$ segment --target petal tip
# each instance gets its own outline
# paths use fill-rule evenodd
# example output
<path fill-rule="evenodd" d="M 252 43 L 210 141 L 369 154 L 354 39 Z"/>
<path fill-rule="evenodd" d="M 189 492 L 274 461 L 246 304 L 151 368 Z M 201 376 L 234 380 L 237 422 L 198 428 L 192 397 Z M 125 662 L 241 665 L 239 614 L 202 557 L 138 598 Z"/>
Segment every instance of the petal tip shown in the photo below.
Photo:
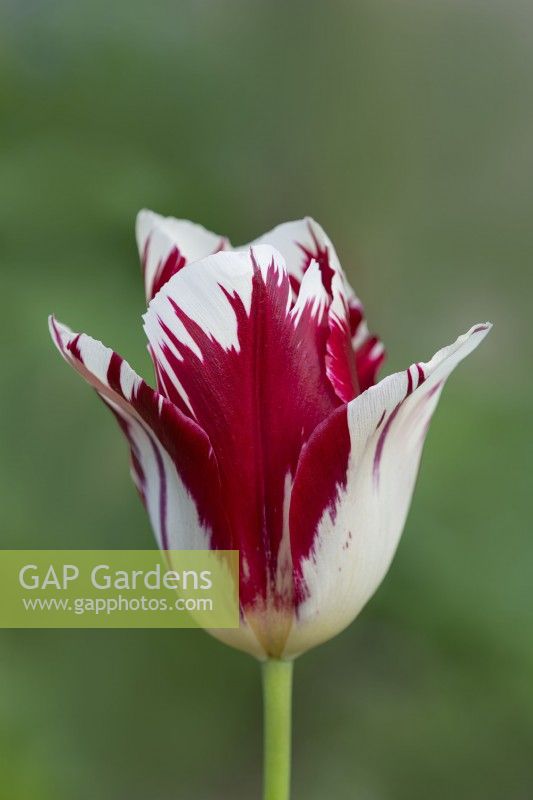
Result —
<path fill-rule="evenodd" d="M 155 226 L 158 221 L 162 219 L 160 215 L 149 209 L 143 208 L 136 214 L 135 228 L 135 232 L 138 248 L 142 256 L 142 251 L 147 238 L 151 231 Z"/>
<path fill-rule="evenodd" d="M 488 334 L 494 325 L 491 322 L 487 321 L 482 323 L 478 323 L 472 326 L 467 333 L 460 337 L 458 341 L 474 340 L 476 347 Z"/>
<path fill-rule="evenodd" d="M 59 349 L 63 350 L 65 343 L 65 339 L 66 339 L 72 336 L 72 332 L 70 328 L 59 321 L 54 314 L 49 314 L 48 319 L 48 326 L 50 334 L 54 342 Z"/>
<path fill-rule="evenodd" d="M 486 334 L 492 329 L 493 325 L 490 321 L 485 321 L 487 322 L 477 324 L 473 326 L 470 332 L 472 334 L 483 332 Z"/>

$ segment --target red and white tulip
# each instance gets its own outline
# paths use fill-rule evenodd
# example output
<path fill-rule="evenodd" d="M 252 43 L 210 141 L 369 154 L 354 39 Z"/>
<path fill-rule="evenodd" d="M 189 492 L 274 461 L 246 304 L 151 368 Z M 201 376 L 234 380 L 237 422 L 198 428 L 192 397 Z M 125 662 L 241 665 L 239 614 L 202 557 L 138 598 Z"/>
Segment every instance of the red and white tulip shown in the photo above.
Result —
<path fill-rule="evenodd" d="M 361 304 L 347 282 L 333 246 L 321 227 L 311 219 L 283 224 L 250 245 L 233 250 L 227 240 L 189 222 L 164 218 L 144 210 L 138 217 L 137 236 L 149 306 L 143 320 L 158 386 L 152 390 L 119 355 L 85 334 L 74 333 L 53 318 L 49 321 L 53 339 L 64 358 L 93 386 L 115 415 L 130 445 L 133 478 L 146 507 L 161 549 L 239 549 L 241 629 L 214 632 L 219 638 L 258 657 L 291 658 L 337 634 L 355 618 L 382 581 L 396 549 L 408 511 L 427 428 L 448 375 L 486 336 L 490 324 L 477 324 L 426 363 L 419 362 L 376 383 L 376 377 L 385 355 L 380 341 L 368 332 Z"/>

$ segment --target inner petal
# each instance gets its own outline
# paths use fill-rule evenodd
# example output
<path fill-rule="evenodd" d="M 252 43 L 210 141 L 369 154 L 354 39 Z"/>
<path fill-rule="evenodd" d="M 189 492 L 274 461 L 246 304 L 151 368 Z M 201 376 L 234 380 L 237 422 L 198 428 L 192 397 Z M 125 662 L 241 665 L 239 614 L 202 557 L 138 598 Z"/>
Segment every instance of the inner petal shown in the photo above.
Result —
<path fill-rule="evenodd" d="M 370 335 L 365 320 L 363 307 L 347 280 L 332 242 L 321 226 L 311 217 L 300 220 L 284 223 L 261 237 L 256 241 L 276 247 L 286 260 L 293 296 L 297 296 L 304 276 L 312 263 L 318 263 L 323 285 L 331 300 L 328 319 L 329 333 L 327 344 L 327 374 L 338 397 L 343 402 L 348 402 L 376 382 L 378 372 L 385 358 L 385 351 L 377 337 Z"/>
<path fill-rule="evenodd" d="M 217 457 L 233 540 L 225 545 L 241 550 L 241 601 L 244 606 L 262 602 L 282 606 L 290 603 L 292 590 L 290 548 L 283 545 L 288 536 L 287 513 L 290 490 L 301 448 L 317 425 L 340 404 L 327 377 L 325 367 L 327 297 L 316 264 L 302 286 L 301 297 L 291 310 L 291 287 L 282 257 L 270 247 L 258 246 L 245 253 L 221 253 L 203 260 L 201 269 L 187 266 L 169 281 L 152 302 L 145 317 L 145 328 L 155 362 L 160 391 L 185 408 L 207 433 Z"/>

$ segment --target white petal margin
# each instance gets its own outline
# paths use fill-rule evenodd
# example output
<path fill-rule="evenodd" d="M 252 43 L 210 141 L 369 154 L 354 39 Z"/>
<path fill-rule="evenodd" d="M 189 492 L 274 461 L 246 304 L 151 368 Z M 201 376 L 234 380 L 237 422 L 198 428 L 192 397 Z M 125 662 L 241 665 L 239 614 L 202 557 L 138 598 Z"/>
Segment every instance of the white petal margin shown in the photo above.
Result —
<path fill-rule="evenodd" d="M 298 610 L 283 656 L 291 658 L 327 640 L 345 628 L 359 613 L 378 587 L 387 572 L 397 547 L 409 509 L 427 428 L 446 380 L 457 364 L 476 348 L 488 333 L 491 324 L 475 325 L 453 344 L 440 350 L 428 363 L 415 364 L 407 370 L 388 377 L 349 403 L 347 409 L 350 450 L 345 487 L 338 486 L 334 508 L 325 510 L 318 524 L 312 549 L 300 567 L 307 594 Z M 314 467 L 319 481 L 321 468 L 318 462 Z M 327 437 L 327 424 L 322 433 Z M 298 472 L 295 481 L 295 491 L 298 483 Z"/>
<path fill-rule="evenodd" d="M 154 294 L 153 289 L 160 271 L 173 251 L 184 259 L 185 263 L 192 263 L 223 249 L 229 249 L 230 245 L 228 239 L 210 231 L 198 224 L 182 219 L 162 216 L 152 211 L 144 209 L 138 213 L 136 223 L 136 239 L 144 274 L 145 292 L 148 301 Z"/>

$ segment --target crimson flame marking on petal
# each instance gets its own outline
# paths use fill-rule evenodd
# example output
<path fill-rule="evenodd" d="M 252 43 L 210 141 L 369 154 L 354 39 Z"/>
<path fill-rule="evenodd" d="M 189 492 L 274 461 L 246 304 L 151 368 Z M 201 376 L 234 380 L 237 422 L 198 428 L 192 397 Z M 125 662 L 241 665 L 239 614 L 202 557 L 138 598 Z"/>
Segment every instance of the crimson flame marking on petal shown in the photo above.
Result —
<path fill-rule="evenodd" d="M 365 323 L 362 304 L 359 301 L 352 298 L 348 303 L 350 334 L 354 348 L 357 349 L 366 338 L 367 334 L 365 327 Z"/>
<path fill-rule="evenodd" d="M 355 358 L 357 373 L 359 377 L 360 386 L 360 390 L 364 391 L 368 388 L 376 383 L 378 373 L 386 357 L 385 351 L 379 340 L 376 336 L 369 336 L 360 346 L 355 352 Z"/>
<path fill-rule="evenodd" d="M 147 299 L 151 300 L 168 281 L 178 272 L 186 266 L 189 262 L 186 257 L 180 250 L 178 246 L 174 245 L 165 259 L 160 261 L 155 270 L 149 294 Z M 216 253 L 223 251 L 226 246 L 226 239 L 222 236 L 213 252 Z M 143 271 L 146 267 L 146 259 L 151 236 L 148 236 L 145 246 L 145 254 L 143 258 Z"/>
<path fill-rule="evenodd" d="M 381 425 L 384 419 L 386 414 L 386 410 L 383 410 L 383 411 L 377 423 L 376 428 L 375 430 L 377 431 Z"/>
<path fill-rule="evenodd" d="M 420 364 L 416 362 L 417 376 L 417 384 L 414 388 L 411 370 L 411 367 L 406 370 L 407 378 L 407 385 L 405 398 L 397 404 L 390 414 L 388 419 L 379 436 L 374 455 L 373 466 L 373 476 L 375 487 L 379 485 L 380 464 L 386 439 L 392 424 L 404 401 L 413 391 L 413 389 L 418 387 L 424 382 L 425 378 L 424 372 Z M 428 394 L 429 397 L 437 390 L 433 387 Z M 381 422 L 386 412 L 384 412 L 380 421 Z"/>
<path fill-rule="evenodd" d="M 373 473 L 374 483 L 376 487 L 379 485 L 379 477 L 380 465 L 386 438 L 393 422 L 401 407 L 401 401 L 395 407 L 390 414 L 379 436 L 374 456 L 373 467 Z"/>
<path fill-rule="evenodd" d="M 180 251 L 176 244 L 174 245 L 165 260 L 161 260 L 155 269 L 148 300 L 155 296 L 164 284 L 168 282 L 172 276 L 182 269 L 187 263 L 185 256 Z M 147 247 L 149 246 L 150 236 L 147 241 Z"/>
<path fill-rule="evenodd" d="M 318 328 L 322 328 L 326 320 L 326 314 L 329 302 L 329 298 L 322 282 L 320 270 L 317 262 L 313 261 L 304 275 L 296 301 L 290 310 L 290 315 L 296 328 L 300 322 L 301 318 L 304 314 L 309 315 L 309 325 L 313 318 Z"/>
<path fill-rule="evenodd" d="M 346 320 L 329 311 L 329 333 L 327 342 L 326 367 L 328 376 L 339 398 L 344 402 L 348 402 L 359 394 L 360 388 L 355 356 L 352 347 L 350 332 Z M 338 299 L 347 313 L 347 307 L 343 298 Z"/>
<path fill-rule="evenodd" d="M 385 358 L 385 351 L 376 337 L 370 337 L 363 313 L 362 305 L 347 283 L 334 248 L 327 235 L 314 220 L 308 218 L 279 226 L 263 236 L 258 241 L 276 246 L 288 260 L 289 277 L 293 299 L 297 295 L 304 275 L 308 272 L 312 259 L 318 262 L 324 288 L 329 297 L 332 310 L 330 351 L 328 361 L 329 378 L 341 402 L 347 402 L 376 382 L 377 374 Z M 349 329 L 355 356 L 348 351 L 347 345 L 343 340 L 345 319 Z M 349 309 L 340 307 L 347 304 Z M 354 371 L 357 378 L 354 382 Z"/>
<path fill-rule="evenodd" d="M 50 326 L 54 342 L 67 361 L 90 383 L 113 413 L 129 441 L 135 482 L 141 496 L 147 506 L 154 506 L 147 501 L 157 496 L 158 511 L 157 518 L 150 514 L 161 547 L 168 547 L 170 540 L 169 534 L 167 469 L 175 469 L 178 480 L 194 504 L 196 518 L 186 518 L 186 525 L 202 525 L 201 536 L 208 535 L 212 539 L 223 538 L 222 529 L 228 525 L 220 491 L 220 480 L 217 463 L 207 436 L 194 421 L 186 417 L 165 398 L 152 390 L 129 366 L 120 356 L 84 334 L 75 334 L 51 318 Z M 139 448 L 143 441 L 152 449 L 159 480 L 159 488 L 149 487 L 146 474 L 141 465 L 141 458 L 146 458 Z M 183 535 L 175 519 L 172 523 L 174 537 Z"/>
<path fill-rule="evenodd" d="M 304 275 L 313 259 L 318 263 L 321 271 L 323 285 L 332 299 L 330 311 L 329 328 L 326 361 L 328 376 L 339 398 L 344 402 L 348 402 L 356 397 L 359 393 L 375 383 L 378 372 L 385 358 L 385 352 L 376 336 L 369 336 L 361 303 L 353 296 L 349 301 L 348 296 L 351 291 L 344 286 L 344 278 L 339 266 L 335 269 L 332 265 L 328 244 L 321 244 L 311 222 L 307 225 L 314 247 L 295 242 L 306 257 L 301 268 Z"/>
<path fill-rule="evenodd" d="M 149 302 L 166 282 L 186 265 L 226 248 L 229 244 L 228 240 L 186 220 L 181 220 L 170 217 L 164 217 L 145 209 L 137 215 L 136 235 L 144 278 L 146 297 Z"/>
<path fill-rule="evenodd" d="M 162 457 L 158 447 L 150 434 L 148 437 L 155 457 L 158 471 L 160 488 L 159 497 L 159 511 L 161 538 L 161 545 L 163 550 L 168 550 L 170 546 L 169 541 L 167 525 L 167 487 L 166 476 Z"/>
<path fill-rule="evenodd" d="M 423 385 L 406 394 L 407 378 L 405 371 L 390 376 L 360 395 L 346 407 L 350 445 L 346 488 L 340 491 L 333 515 L 328 511 L 321 516 L 319 524 L 308 535 L 313 538 L 309 556 L 296 566 L 303 582 L 304 600 L 297 609 L 297 619 L 283 653 L 284 658 L 294 657 L 336 634 L 352 621 L 375 591 L 388 569 L 404 525 L 414 486 L 423 445 L 423 433 L 437 405 L 438 393 L 428 396 L 435 385 L 446 380 L 453 370 L 484 338 L 484 331 L 473 333 L 473 328 L 451 345 L 440 350 L 423 368 L 427 376 Z M 291 516 L 291 530 L 305 530 L 306 498 L 312 498 L 318 485 L 328 478 L 323 472 L 332 468 L 323 455 L 329 440 L 332 451 L 336 446 L 339 436 L 328 421 L 319 428 L 321 438 L 313 436 L 302 456 L 294 483 L 292 505 L 298 504 L 304 513 Z M 381 430 L 376 430 L 376 423 L 385 410 L 389 415 L 399 403 L 403 403 L 390 430 L 382 463 L 379 490 L 375 491 L 373 475 L 373 458 Z M 419 373 L 415 364 L 410 367 L 413 386 Z"/>
<path fill-rule="evenodd" d="M 168 534 L 167 521 L 167 485 L 164 465 L 161 453 L 156 443 L 150 430 L 144 427 L 145 433 L 151 446 L 157 467 L 159 483 L 159 524 L 161 540 L 161 546 L 163 550 L 168 550 L 170 546 Z M 110 387 L 118 393 L 122 393 L 121 374 L 123 360 L 116 352 L 112 352 L 107 372 L 107 381 Z M 127 437 L 131 444 L 132 438 L 128 427 Z"/>
<path fill-rule="evenodd" d="M 141 461 L 139 449 L 131 432 L 131 424 L 101 395 L 102 401 L 109 409 L 115 418 L 124 435 L 128 441 L 131 453 L 131 461 L 132 477 L 139 494 L 144 505 L 146 505 L 146 496 L 145 492 L 146 480 L 146 476 Z"/>
<path fill-rule="evenodd" d="M 304 559 L 308 558 L 313 548 L 315 533 L 320 522 L 324 515 L 329 513 L 334 521 L 339 493 L 346 488 L 348 467 L 350 454 L 350 437 L 347 416 L 347 406 L 343 405 L 338 408 L 320 425 L 316 428 L 306 445 L 302 449 L 298 463 L 294 484 L 296 486 L 313 485 L 312 495 L 293 491 L 289 512 L 290 539 L 295 587 L 295 600 L 297 605 L 303 602 L 307 595 L 307 590 L 304 584 L 301 569 Z M 316 475 L 312 470 L 315 463 L 320 463 L 321 475 Z M 316 457 L 316 462 L 307 457 L 310 450 Z M 327 428 L 328 436 L 322 435 Z"/>
<path fill-rule="evenodd" d="M 297 296 L 301 285 L 301 281 L 298 277 L 293 274 L 289 275 L 289 280 L 292 291 L 295 297 Z"/>
<path fill-rule="evenodd" d="M 83 364 L 83 361 L 79 347 L 79 343 L 81 334 L 77 334 L 67 346 L 67 348 L 74 356 L 76 358 Z"/>
<path fill-rule="evenodd" d="M 332 270 L 333 276 L 330 283 L 330 295 L 324 283 L 324 271 L 319 272 L 325 297 L 330 299 L 327 317 L 323 322 L 326 339 L 325 363 L 327 376 L 341 402 L 348 402 L 359 394 L 360 389 L 355 356 L 352 345 L 348 314 L 348 304 L 346 294 L 347 289 L 339 266 L 339 270 Z M 306 271 L 303 280 L 305 279 L 314 263 L 320 269 L 317 261 L 313 261 Z"/>
<path fill-rule="evenodd" d="M 161 454 L 148 427 L 140 423 L 152 449 L 157 466 L 159 479 L 159 527 L 161 540 L 160 544 L 163 550 L 169 549 L 169 543 L 167 530 L 166 517 L 167 492 L 165 471 Z M 146 503 L 145 482 L 145 475 L 140 462 L 139 451 L 131 432 L 131 425 L 109 401 L 103 393 L 99 391 L 103 401 L 111 410 L 130 444 L 132 465 L 136 475 L 140 482 L 142 488 L 140 492 L 142 501 Z M 111 390 L 122 397 L 123 391 L 121 380 L 121 371 L 124 361 L 116 352 L 112 352 L 106 374 L 107 382 Z M 81 364 L 85 364 L 79 345 L 81 334 L 77 334 L 67 345 L 67 349 Z M 58 331 L 54 323 L 54 334 L 58 345 L 63 346 Z"/>
<path fill-rule="evenodd" d="M 325 244 L 321 246 L 312 224 L 308 220 L 307 227 L 313 243 L 312 248 L 299 242 L 294 242 L 304 255 L 301 267 L 302 272 L 304 275 L 313 260 L 317 262 L 321 271 L 323 284 L 328 294 L 332 295 L 332 280 L 335 272 L 330 263 L 329 247 Z"/>
<path fill-rule="evenodd" d="M 217 542 L 217 547 L 237 546 L 241 551 L 241 600 L 246 609 L 262 599 L 279 604 L 286 601 L 276 595 L 279 550 L 283 536 L 286 476 L 295 474 L 300 450 L 316 426 L 340 404 L 325 374 L 324 362 L 326 327 L 318 323 L 323 319 L 321 289 L 310 274 L 300 304 L 291 310 L 289 279 L 278 258 L 267 262 L 254 253 L 238 253 L 241 296 L 226 279 L 225 269 L 229 269 L 228 255 L 216 270 L 216 260 L 205 271 L 206 281 L 194 283 L 195 291 L 207 291 L 220 318 L 216 321 L 211 313 L 208 326 L 203 315 L 203 298 L 199 293 L 197 312 L 188 298 L 187 314 L 181 306 L 186 277 L 186 269 L 158 295 L 146 318 L 146 327 L 158 364 L 158 372 L 171 375 L 160 391 L 172 383 L 171 401 L 177 402 L 180 389 L 186 394 L 194 417 L 209 436 L 218 461 L 231 528 L 231 541 Z M 227 346 L 217 338 L 219 328 L 232 329 L 236 321 L 236 338 L 226 336 Z M 248 263 L 250 290 L 243 283 L 243 268 Z"/>

